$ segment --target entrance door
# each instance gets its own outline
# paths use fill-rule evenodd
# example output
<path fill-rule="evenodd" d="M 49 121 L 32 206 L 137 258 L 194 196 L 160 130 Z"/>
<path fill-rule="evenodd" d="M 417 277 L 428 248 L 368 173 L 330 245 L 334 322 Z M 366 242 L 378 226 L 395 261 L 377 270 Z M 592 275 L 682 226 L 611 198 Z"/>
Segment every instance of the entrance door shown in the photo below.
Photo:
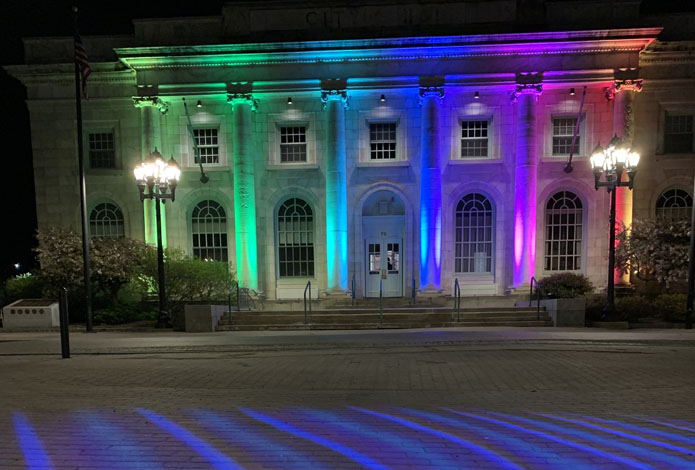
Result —
<path fill-rule="evenodd" d="M 389 236 L 387 232 L 383 232 L 378 236 L 365 238 L 366 270 L 366 297 L 379 297 L 381 284 L 384 297 L 401 297 L 403 293 L 403 280 L 402 237 Z"/>

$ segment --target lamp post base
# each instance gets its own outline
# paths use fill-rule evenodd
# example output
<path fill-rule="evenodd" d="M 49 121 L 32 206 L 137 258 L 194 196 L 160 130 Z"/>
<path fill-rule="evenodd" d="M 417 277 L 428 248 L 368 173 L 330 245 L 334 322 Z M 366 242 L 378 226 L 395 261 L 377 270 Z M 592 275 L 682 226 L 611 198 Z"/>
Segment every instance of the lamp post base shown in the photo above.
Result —
<path fill-rule="evenodd" d="M 168 312 L 164 311 L 160 311 L 158 317 L 157 321 L 155 325 L 155 328 L 160 329 L 167 328 L 171 328 L 172 326 L 169 317 Z"/>

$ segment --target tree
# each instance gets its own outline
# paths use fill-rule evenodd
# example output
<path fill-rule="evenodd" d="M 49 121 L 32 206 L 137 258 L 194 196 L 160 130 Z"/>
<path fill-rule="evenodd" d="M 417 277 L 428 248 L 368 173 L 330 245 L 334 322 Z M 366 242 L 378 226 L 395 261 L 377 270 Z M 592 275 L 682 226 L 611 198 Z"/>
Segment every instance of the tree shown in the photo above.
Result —
<path fill-rule="evenodd" d="M 140 271 L 146 247 L 144 243 L 126 238 L 93 238 L 89 240 L 90 258 L 90 278 L 96 292 L 101 292 L 110 297 L 112 303 L 116 304 L 121 287 Z M 65 287 L 71 290 L 83 288 L 83 264 L 81 236 L 72 230 L 54 227 L 36 232 L 39 245 L 36 249 L 41 267 L 41 276 L 44 280 L 48 296 L 57 296 L 58 289 Z"/>
<path fill-rule="evenodd" d="M 615 236 L 618 243 L 616 250 L 616 266 L 624 273 L 629 271 L 640 279 L 645 280 L 655 280 L 667 288 L 674 282 L 686 280 L 689 258 L 690 228 L 690 220 L 669 221 L 661 219 L 636 220 L 630 228 L 623 226 L 621 231 Z"/>

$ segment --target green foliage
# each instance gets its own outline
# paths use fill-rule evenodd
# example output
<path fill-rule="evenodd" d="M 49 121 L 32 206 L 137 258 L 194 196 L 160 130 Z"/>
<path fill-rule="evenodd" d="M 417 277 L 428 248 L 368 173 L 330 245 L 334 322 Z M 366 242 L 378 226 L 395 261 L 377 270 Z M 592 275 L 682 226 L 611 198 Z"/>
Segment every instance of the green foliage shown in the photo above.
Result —
<path fill-rule="evenodd" d="M 66 286 L 70 291 L 78 291 L 83 288 L 83 280 L 82 243 L 81 236 L 72 230 L 53 227 L 36 233 L 39 243 L 37 250 L 42 276 L 45 281 L 45 295 L 50 298 L 57 298 L 59 289 Z M 100 292 L 110 297 L 115 306 L 119 290 L 125 284 L 139 271 L 145 250 L 144 243 L 126 238 L 93 238 L 89 240 L 91 281 L 96 294 Z"/>
<path fill-rule="evenodd" d="M 118 293 L 123 285 L 127 284 L 133 276 L 139 272 L 146 249 L 146 244 L 127 238 L 92 238 L 92 250 L 90 254 L 91 267 L 91 277 L 97 288 L 111 297 L 115 305 L 118 299 Z"/>
<path fill-rule="evenodd" d="M 26 299 L 34 299 L 42 297 L 43 281 L 41 277 L 30 273 L 26 273 L 8 279 L 5 284 L 4 288 L 5 292 L 5 299 L 3 299 L 3 303 L 10 303 L 23 298 Z"/>
<path fill-rule="evenodd" d="M 640 279 L 645 280 L 655 280 L 668 289 L 672 283 L 686 279 L 689 259 L 690 225 L 689 220 L 667 221 L 659 219 L 635 220 L 629 229 L 623 226 L 622 231 L 615 236 L 619 243 L 616 248 L 616 266 L 623 272 L 630 271 Z"/>
<path fill-rule="evenodd" d="M 149 309 L 143 309 L 141 305 L 130 303 L 124 303 L 93 311 L 93 320 L 94 324 L 103 324 L 112 325 L 143 321 L 155 321 L 157 316 L 157 311 Z"/>
<path fill-rule="evenodd" d="M 46 282 L 45 293 L 49 298 L 57 299 L 60 288 L 65 287 L 71 291 L 76 289 L 83 284 L 82 263 L 83 265 L 81 238 L 75 231 L 52 227 L 37 232 L 38 246 L 35 250 L 38 254 L 38 260 L 40 264 L 42 275 Z"/>
<path fill-rule="evenodd" d="M 572 273 L 557 273 L 540 280 L 539 284 L 546 298 L 572 298 L 581 297 L 593 291 L 593 285 L 585 275 Z"/>
<path fill-rule="evenodd" d="M 234 282 L 234 276 L 230 271 L 227 263 L 212 261 L 205 261 L 188 256 L 180 249 L 167 249 L 165 253 L 165 260 L 166 292 L 170 311 L 175 327 L 181 318 L 185 303 L 196 302 L 227 302 L 229 292 Z M 144 295 L 158 296 L 158 283 L 157 250 L 149 247 L 145 252 L 141 272 L 137 279 Z"/>

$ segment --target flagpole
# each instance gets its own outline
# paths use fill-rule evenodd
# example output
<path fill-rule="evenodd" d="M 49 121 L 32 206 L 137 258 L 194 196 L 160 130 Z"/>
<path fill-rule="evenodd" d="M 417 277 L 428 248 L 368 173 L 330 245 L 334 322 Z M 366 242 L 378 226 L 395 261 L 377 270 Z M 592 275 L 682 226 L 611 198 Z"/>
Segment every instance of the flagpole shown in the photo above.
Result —
<path fill-rule="evenodd" d="M 77 128 L 78 158 L 80 185 L 81 219 L 82 229 L 83 265 L 86 307 L 86 332 L 92 332 L 92 302 L 89 260 L 89 241 L 87 219 L 86 182 L 84 163 L 83 134 L 82 121 L 81 94 L 81 81 L 80 66 L 75 56 L 74 64 L 75 68 L 75 83 Z M 74 21 L 74 37 L 76 42 L 78 35 L 78 25 L 77 16 L 78 8 L 73 5 Z"/>

